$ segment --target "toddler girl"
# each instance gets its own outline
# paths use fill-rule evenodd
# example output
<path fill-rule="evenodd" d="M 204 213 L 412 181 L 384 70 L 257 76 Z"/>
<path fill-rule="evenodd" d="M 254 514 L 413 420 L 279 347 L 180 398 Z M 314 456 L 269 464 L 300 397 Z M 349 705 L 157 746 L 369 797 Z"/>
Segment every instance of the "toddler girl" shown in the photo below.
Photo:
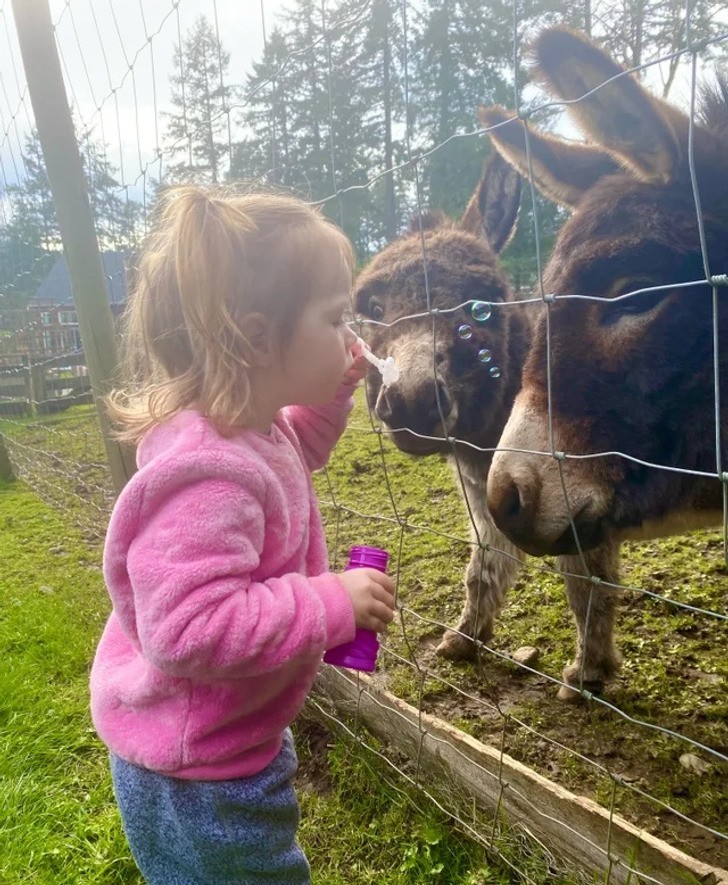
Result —
<path fill-rule="evenodd" d="M 232 195 L 186 186 L 167 191 L 140 260 L 124 326 L 128 383 L 109 397 L 109 408 L 123 439 L 137 443 L 138 471 L 118 498 L 109 525 L 104 554 L 104 573 L 113 608 L 98 647 L 91 674 L 91 709 L 97 731 L 110 750 L 114 787 L 128 841 L 140 870 L 150 885 L 200 885 L 310 882 L 309 866 L 295 839 L 299 811 L 291 782 L 297 763 L 289 727 L 303 705 L 325 650 L 353 639 L 356 626 L 382 631 L 393 618 L 393 581 L 374 569 L 328 572 L 326 542 L 309 472 L 323 466 L 346 424 L 354 389 L 369 365 L 356 351 L 356 337 L 344 322 L 352 280 L 352 250 L 343 233 L 312 208 L 292 197 L 267 194 Z"/>

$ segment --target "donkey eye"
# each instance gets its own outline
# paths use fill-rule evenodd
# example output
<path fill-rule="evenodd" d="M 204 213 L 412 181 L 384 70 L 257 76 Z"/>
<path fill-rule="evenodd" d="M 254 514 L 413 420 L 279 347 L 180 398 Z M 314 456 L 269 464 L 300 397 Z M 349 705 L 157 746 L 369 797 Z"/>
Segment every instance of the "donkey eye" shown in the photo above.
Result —
<path fill-rule="evenodd" d="M 369 301 L 367 312 L 371 318 L 378 321 L 383 319 L 385 313 L 384 308 L 379 302 L 374 299 Z"/>
<path fill-rule="evenodd" d="M 623 317 L 632 316 L 637 316 L 648 313 L 660 304 L 668 294 L 663 290 L 650 292 L 645 292 L 614 300 L 606 303 L 601 321 L 603 325 L 613 325 Z M 623 289 L 625 293 L 634 291 L 640 288 L 640 283 L 636 282 Z"/>

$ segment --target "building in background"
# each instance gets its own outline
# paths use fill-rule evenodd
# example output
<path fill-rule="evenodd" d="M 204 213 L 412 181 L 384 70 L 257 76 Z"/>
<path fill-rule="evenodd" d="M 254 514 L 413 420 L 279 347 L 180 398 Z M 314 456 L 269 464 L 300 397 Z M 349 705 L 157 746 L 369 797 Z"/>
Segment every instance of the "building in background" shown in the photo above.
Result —
<path fill-rule="evenodd" d="M 0 345 L 4 353 L 29 356 L 33 360 L 77 353 L 82 350 L 82 345 L 78 320 L 72 294 L 70 277 L 65 257 L 60 256 L 39 286 L 35 294 L 29 301 L 26 309 L 9 311 L 6 316 L 0 311 L 0 328 L 4 333 Z M 111 309 L 115 320 L 123 309 L 127 296 L 126 273 L 126 262 L 130 253 L 118 251 L 101 252 L 102 262 Z"/>

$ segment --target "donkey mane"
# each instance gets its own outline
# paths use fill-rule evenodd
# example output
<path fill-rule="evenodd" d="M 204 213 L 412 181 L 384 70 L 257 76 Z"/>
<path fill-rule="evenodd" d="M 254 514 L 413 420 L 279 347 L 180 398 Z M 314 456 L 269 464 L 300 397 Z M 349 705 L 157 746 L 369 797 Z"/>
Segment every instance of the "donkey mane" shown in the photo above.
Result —
<path fill-rule="evenodd" d="M 452 226 L 452 220 L 441 210 L 426 210 L 418 214 L 416 213 L 409 218 L 409 225 L 405 235 L 409 235 L 421 231 L 430 230 L 441 227 Z"/>

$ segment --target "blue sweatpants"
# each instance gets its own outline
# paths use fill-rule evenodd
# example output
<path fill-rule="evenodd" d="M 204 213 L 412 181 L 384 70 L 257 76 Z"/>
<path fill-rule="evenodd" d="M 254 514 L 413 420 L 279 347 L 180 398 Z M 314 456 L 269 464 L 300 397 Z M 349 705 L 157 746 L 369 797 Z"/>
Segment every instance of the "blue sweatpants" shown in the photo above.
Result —
<path fill-rule="evenodd" d="M 287 729 L 281 752 L 264 770 L 255 776 L 225 781 L 194 781 L 177 779 L 156 773 L 111 756 L 112 778 L 126 836 L 136 863 L 149 885 L 287 885 L 309 885 L 310 866 L 295 839 L 300 809 L 291 782 L 298 764 L 291 733 Z"/>

